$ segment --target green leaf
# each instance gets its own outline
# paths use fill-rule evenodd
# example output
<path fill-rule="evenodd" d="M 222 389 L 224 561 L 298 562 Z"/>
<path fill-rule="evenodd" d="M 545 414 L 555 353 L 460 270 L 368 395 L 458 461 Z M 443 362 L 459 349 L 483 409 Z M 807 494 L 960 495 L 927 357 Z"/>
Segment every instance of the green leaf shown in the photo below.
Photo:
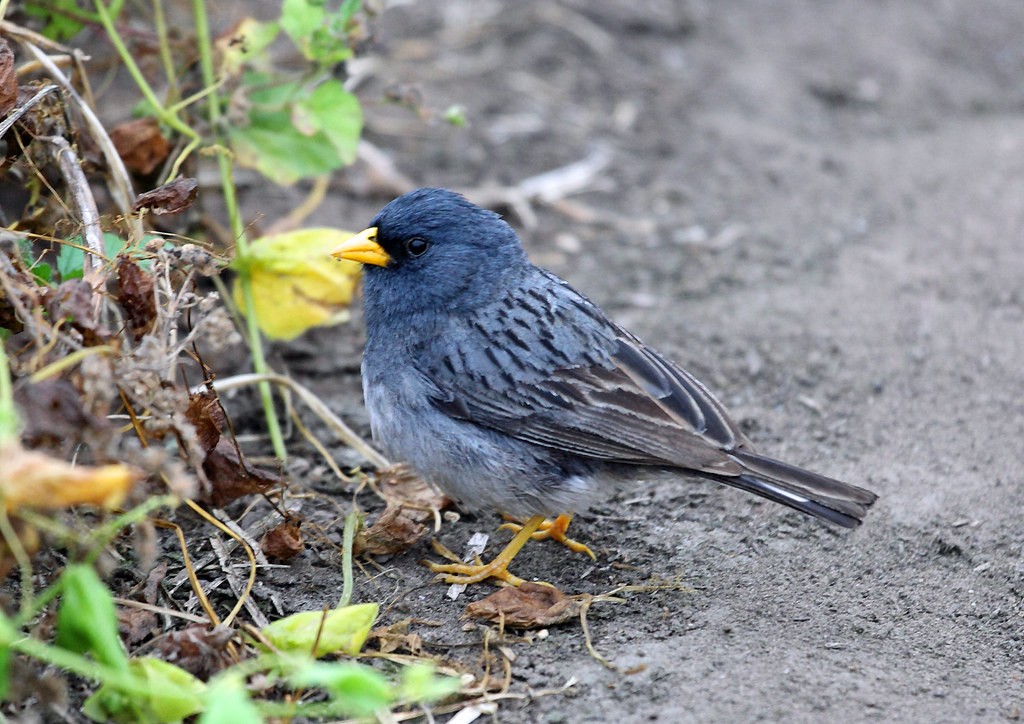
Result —
<path fill-rule="evenodd" d="M 38 281 L 45 285 L 51 281 L 52 271 L 50 264 L 36 260 L 32 242 L 28 239 L 23 237 L 18 237 L 18 244 L 22 259 L 25 265 L 33 274 Z"/>
<path fill-rule="evenodd" d="M 325 23 L 326 13 L 323 1 L 315 2 L 308 0 L 283 0 L 280 21 L 280 26 L 284 31 L 301 49 L 313 33 Z"/>
<path fill-rule="evenodd" d="M 353 55 L 347 44 L 347 19 L 336 12 L 328 12 L 323 0 L 284 0 L 280 22 L 281 27 L 307 59 L 323 66 L 331 66 L 348 59 Z"/>
<path fill-rule="evenodd" d="M 83 703 L 83 713 L 97 721 L 167 723 L 178 722 L 203 710 L 207 686 L 187 671 L 162 660 L 148 657 L 131 660 L 129 671 L 149 694 L 143 697 L 129 695 L 112 684 L 103 684 L 98 691 Z M 220 721 L 235 721 L 233 718 Z"/>
<path fill-rule="evenodd" d="M 61 281 L 82 277 L 83 273 L 85 250 L 85 240 L 80 234 L 67 239 L 68 243 L 61 245 L 57 258 L 57 269 Z M 155 239 L 154 235 L 146 235 L 136 244 L 132 245 L 116 233 L 104 232 L 103 237 L 104 249 L 103 253 L 107 260 L 112 260 L 121 253 L 138 254 L 150 240 Z M 141 268 L 148 269 L 151 264 L 151 259 L 141 259 L 138 263 Z M 170 241 L 164 246 L 173 246 Z"/>
<path fill-rule="evenodd" d="M 351 21 L 362 5 L 362 0 L 343 0 L 343 1 L 337 12 L 338 17 L 347 25 Z"/>
<path fill-rule="evenodd" d="M 58 253 L 57 260 L 57 271 L 62 281 L 75 278 L 81 278 L 83 274 L 84 258 L 84 250 L 76 246 L 72 246 L 68 244 L 62 244 Z M 75 244 L 83 244 L 84 242 L 81 236 L 77 236 L 67 240 Z"/>
<path fill-rule="evenodd" d="M 115 608 L 111 594 L 90 565 L 72 564 L 66 568 L 61 578 L 62 595 L 58 611 L 56 645 L 77 653 L 90 653 L 97 661 L 122 670 L 127 668 L 128 661 L 120 642 Z"/>
<path fill-rule="evenodd" d="M 1 609 L 0 612 L 0 701 L 5 700 L 10 687 L 9 669 L 11 653 L 10 644 L 18 638 L 18 633 L 8 617 Z"/>
<path fill-rule="evenodd" d="M 270 62 L 269 55 L 265 52 L 280 32 L 280 23 L 259 21 L 248 16 L 239 22 L 232 34 L 231 42 L 221 45 L 222 68 L 225 72 L 233 76 L 238 74 L 245 65 L 252 64 L 263 66 Z"/>
<path fill-rule="evenodd" d="M 353 656 L 360 651 L 376 618 L 379 608 L 378 603 L 368 603 L 337 608 L 326 612 L 318 611 L 301 612 L 276 621 L 263 628 L 262 635 L 279 651 L 310 653 L 317 642 L 315 656 L 341 651 Z"/>
<path fill-rule="evenodd" d="M 415 663 L 403 669 L 400 690 L 401 698 L 406 701 L 427 702 L 442 699 L 460 690 L 461 684 L 457 678 L 448 676 L 438 677 L 434 665 L 427 663 Z"/>
<path fill-rule="evenodd" d="M 320 131 L 311 136 L 304 135 L 292 124 L 290 114 L 286 111 L 261 111 L 253 109 L 249 115 L 249 126 L 231 129 L 230 140 L 238 162 L 243 165 L 257 170 L 276 183 L 288 186 L 301 178 L 326 174 L 342 166 L 342 160 L 325 134 Z"/>
<path fill-rule="evenodd" d="M 395 698 L 393 687 L 386 677 L 373 669 L 355 663 L 347 662 L 322 663 L 318 662 L 298 671 L 290 677 L 292 684 L 301 687 L 315 686 L 325 689 L 338 705 L 347 712 L 359 716 L 370 716 L 375 712 L 387 707 Z"/>
<path fill-rule="evenodd" d="M 305 100 L 296 101 L 293 113 L 293 123 L 299 130 L 310 134 L 320 131 L 327 137 L 345 166 L 355 161 L 357 148 L 363 124 L 363 115 L 359 101 L 354 95 L 345 90 L 343 84 L 334 78 L 321 83 Z"/>
<path fill-rule="evenodd" d="M 445 110 L 443 116 L 445 121 L 451 125 L 458 128 L 465 127 L 466 123 L 465 110 L 463 106 L 459 105 L 452 105 Z"/>
<path fill-rule="evenodd" d="M 247 72 L 244 77 L 243 84 L 247 92 L 247 100 L 255 109 L 263 111 L 278 111 L 283 109 L 298 97 L 305 92 L 299 83 L 292 81 L 278 81 L 268 74 L 253 72 Z"/>
<path fill-rule="evenodd" d="M 251 699 L 242 677 L 238 674 L 229 670 L 211 681 L 205 699 L 207 705 L 198 719 L 198 724 L 219 724 L 223 722 L 231 722 L 231 724 L 260 724 L 263 720 L 258 709 Z"/>
<path fill-rule="evenodd" d="M 86 25 L 76 18 L 83 14 L 75 0 L 54 0 L 46 3 L 31 2 L 25 3 L 23 10 L 28 16 L 43 20 L 45 24 L 41 31 L 44 36 L 55 41 L 62 42 L 70 39 L 74 36 Z"/>
<path fill-rule="evenodd" d="M 50 264 L 43 262 L 39 262 L 29 268 L 37 280 L 44 284 L 49 284 L 52 279 L 52 268 Z"/>

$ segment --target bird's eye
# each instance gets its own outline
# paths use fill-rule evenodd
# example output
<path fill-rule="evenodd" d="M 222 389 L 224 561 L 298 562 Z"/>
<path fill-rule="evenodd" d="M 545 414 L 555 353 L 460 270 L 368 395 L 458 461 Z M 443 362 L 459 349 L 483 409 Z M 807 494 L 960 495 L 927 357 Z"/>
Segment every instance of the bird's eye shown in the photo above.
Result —
<path fill-rule="evenodd" d="M 414 257 L 418 257 L 427 251 L 430 245 L 427 241 L 419 237 L 415 237 L 405 242 L 405 249 L 410 256 Z"/>

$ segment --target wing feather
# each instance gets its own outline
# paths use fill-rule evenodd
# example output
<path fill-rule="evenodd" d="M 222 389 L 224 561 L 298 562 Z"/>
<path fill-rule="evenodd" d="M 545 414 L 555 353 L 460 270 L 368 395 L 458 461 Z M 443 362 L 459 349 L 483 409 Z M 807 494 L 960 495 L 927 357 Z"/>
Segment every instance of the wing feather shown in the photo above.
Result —
<path fill-rule="evenodd" d="M 560 282 L 553 295 L 526 295 L 497 304 L 468 325 L 442 340 L 420 359 L 441 360 L 424 373 L 438 391 L 433 403 L 448 415 L 487 427 L 524 441 L 581 456 L 634 464 L 669 465 L 729 475 L 740 474 L 741 467 L 728 451 L 751 448 L 748 441 L 730 420 L 719 402 L 694 377 L 606 318 L 592 303 Z M 512 345 L 504 331 L 514 324 L 516 341 Z"/>

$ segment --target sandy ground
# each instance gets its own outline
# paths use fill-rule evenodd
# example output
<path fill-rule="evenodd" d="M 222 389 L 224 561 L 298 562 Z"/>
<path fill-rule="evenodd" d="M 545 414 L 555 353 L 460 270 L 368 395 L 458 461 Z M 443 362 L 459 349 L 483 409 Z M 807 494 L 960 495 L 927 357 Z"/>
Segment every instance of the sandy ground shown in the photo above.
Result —
<path fill-rule="evenodd" d="M 514 699 L 500 704 L 499 721 L 994 721 L 1019 719 L 1024 709 L 1024 527 L 1024 291 L 1024 6 L 1016 0 L 976 4 L 920 2 L 583 2 L 436 0 L 389 9 L 379 24 L 372 80 L 360 90 L 369 105 L 369 136 L 417 184 L 481 191 L 607 152 L 608 165 L 572 202 L 580 216 L 537 204 L 535 222 L 510 212 L 534 261 L 553 269 L 645 339 L 685 365 L 719 394 L 763 451 L 876 490 L 882 497 L 860 530 L 845 534 L 741 493 L 686 479 L 636 484 L 574 522 L 574 534 L 599 552 L 596 563 L 548 543 L 529 545 L 513 568 L 571 593 L 608 591 L 618 585 L 672 580 L 692 589 L 626 593 L 625 602 L 596 604 L 589 615 L 594 644 L 618 669 L 607 669 L 587 653 L 578 622 L 551 629 L 548 639 L 511 643 Z M 386 575 L 359 584 L 358 598 L 386 602 L 386 624 L 409 616 L 434 653 L 478 660 L 481 629 L 459 620 L 465 604 L 494 590 L 480 585 L 454 604 L 415 561 L 429 553 L 424 544 L 386 563 Z M 366 430 L 357 377 L 359 323 L 317 334 L 277 351 L 348 419 Z M 314 550 L 263 583 L 288 587 L 288 608 L 316 607 L 333 599 L 334 561 Z M 408 111 L 374 101 L 394 82 L 417 88 L 427 109 L 463 105 L 468 127 L 423 123 Z M 340 188 L 312 221 L 359 228 L 387 198 L 360 199 Z M 440 536 L 458 550 L 475 530 L 492 533 L 496 519 L 464 517 Z M 287 193 L 267 188 L 249 197 L 250 208 L 280 199 Z M 531 698 L 531 691 L 561 687 L 571 676 L 576 682 L 563 693 Z"/>

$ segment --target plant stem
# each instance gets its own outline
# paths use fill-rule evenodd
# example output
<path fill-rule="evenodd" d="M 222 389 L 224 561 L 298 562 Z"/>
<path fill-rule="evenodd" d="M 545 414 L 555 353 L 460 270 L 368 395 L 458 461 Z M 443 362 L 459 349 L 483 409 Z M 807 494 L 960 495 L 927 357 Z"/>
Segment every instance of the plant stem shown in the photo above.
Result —
<path fill-rule="evenodd" d="M 30 558 L 4 508 L 2 491 L 0 493 L 0 535 L 10 554 L 18 565 L 21 578 L 21 592 L 20 613 L 23 614 L 32 609 L 34 597 L 33 584 L 33 571 Z"/>
<path fill-rule="evenodd" d="M 9 363 L 4 343 L 0 339 L 0 449 L 8 442 L 17 440 L 20 425 L 17 409 L 14 402 Z"/>
<path fill-rule="evenodd" d="M 28 637 L 11 642 L 10 648 L 15 651 L 73 673 L 90 680 L 113 686 L 122 691 L 143 700 L 151 694 L 150 685 L 126 670 L 119 670 L 62 648 L 44 643 L 36 639 Z"/>
<path fill-rule="evenodd" d="M 353 510 L 346 516 L 343 534 L 343 555 L 342 562 L 343 588 L 338 607 L 343 607 L 350 604 L 353 592 L 353 580 L 352 557 L 354 537 L 356 532 L 360 525 L 360 515 L 357 510 Z"/>
<path fill-rule="evenodd" d="M 171 51 L 162 0 L 152 0 L 154 16 L 154 27 L 159 43 L 159 52 L 166 80 L 168 84 L 168 101 L 171 105 L 172 112 L 176 113 L 174 106 L 180 99 L 180 91 Z"/>
<path fill-rule="evenodd" d="M 133 57 L 125 45 L 114 24 L 107 8 L 103 2 L 96 2 L 97 13 L 107 35 L 117 51 L 121 59 L 143 96 L 150 104 L 160 120 L 168 126 L 191 139 L 199 139 L 199 134 L 176 115 L 168 111 L 165 106 L 158 98 L 138 67 Z"/>
<path fill-rule="evenodd" d="M 225 204 L 236 246 L 237 265 L 247 320 L 247 329 L 254 370 L 259 374 L 269 373 L 262 345 L 262 338 L 258 327 L 248 264 L 249 246 L 241 218 L 235 191 L 231 158 L 223 151 L 217 155 Z M 204 0 L 193 0 L 194 19 L 204 85 L 211 88 L 216 86 L 210 33 Z M 271 385 L 267 382 L 260 382 L 259 390 L 275 455 L 283 462 L 287 457 L 280 425 L 276 414 Z M 207 99 L 210 124 L 214 134 L 220 135 L 221 111 L 219 93 L 211 92 Z"/>
<path fill-rule="evenodd" d="M 178 500 L 174 495 L 151 496 L 139 505 L 106 522 L 99 528 L 93 531 L 91 535 L 93 545 L 93 549 L 83 560 L 88 563 L 93 563 L 103 552 L 111 541 L 125 528 L 144 519 L 153 511 L 162 507 L 173 507 Z"/>

